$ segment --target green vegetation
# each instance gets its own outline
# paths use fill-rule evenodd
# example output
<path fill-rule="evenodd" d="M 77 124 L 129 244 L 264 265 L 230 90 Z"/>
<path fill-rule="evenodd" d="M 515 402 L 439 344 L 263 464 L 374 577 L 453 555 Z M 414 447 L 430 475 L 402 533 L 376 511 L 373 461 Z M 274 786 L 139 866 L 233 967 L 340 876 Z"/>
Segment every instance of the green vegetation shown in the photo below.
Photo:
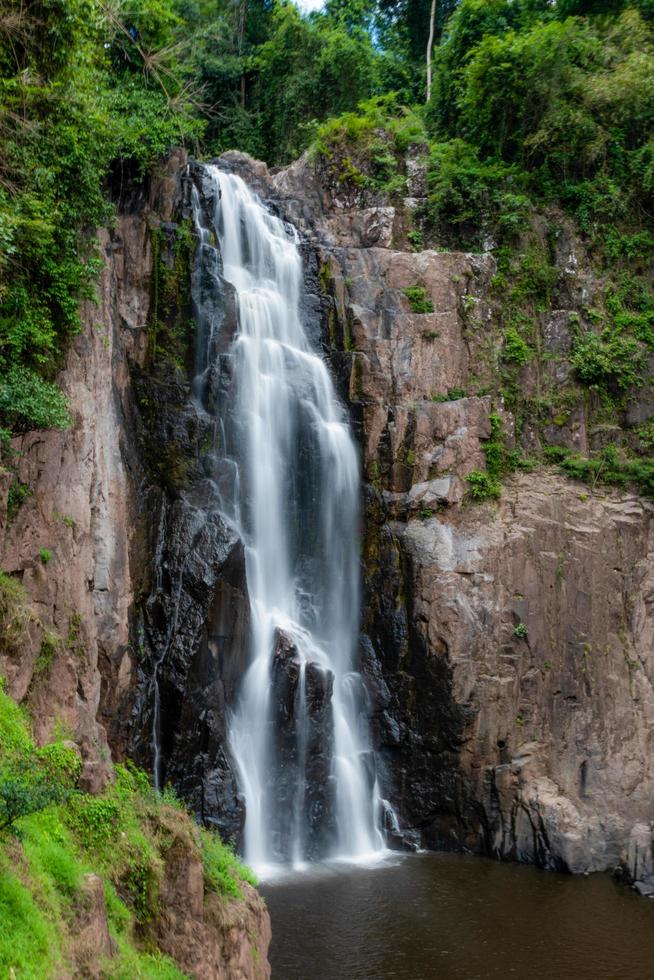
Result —
<path fill-rule="evenodd" d="M 535 464 L 533 460 L 523 457 L 517 449 L 508 450 L 502 417 L 494 411 L 489 418 L 491 433 L 483 445 L 487 468 L 483 471 L 475 470 L 466 477 L 468 485 L 468 492 L 471 499 L 477 502 L 499 499 L 501 495 L 502 479 L 506 475 L 517 470 L 532 470 Z"/>
<path fill-rule="evenodd" d="M 405 288 L 401 290 L 408 300 L 412 312 L 418 314 L 428 314 L 434 312 L 434 306 L 432 301 L 427 297 L 425 288 L 417 284 Z"/>
<path fill-rule="evenodd" d="M 498 499 L 501 494 L 501 486 L 498 480 L 485 471 L 475 470 L 470 473 L 466 478 L 469 488 L 469 494 L 472 499 L 477 502 L 482 502 L 488 500 Z"/>
<path fill-rule="evenodd" d="M 324 12 L 304 18 L 293 4 L 275 0 L 142 0 L 117 0 L 109 5 L 96 0 L 35 1 L 7 0 L 0 15 L 0 428 L 2 436 L 32 428 L 68 427 L 71 423 L 65 399 L 55 381 L 68 345 L 80 328 L 79 302 L 92 299 L 100 265 L 93 229 L 112 220 L 111 197 L 120 198 L 125 183 L 141 179 L 171 146 L 181 144 L 210 156 L 230 147 L 248 151 L 273 163 L 285 162 L 309 145 L 319 126 L 335 114 L 352 111 L 359 102 L 387 90 L 397 57 L 382 53 L 372 40 L 371 4 L 330 2 Z M 397 12 L 388 10 L 383 19 L 390 30 Z M 407 124 L 398 124 L 398 147 Z M 379 158 L 380 173 L 391 163 Z"/>
<path fill-rule="evenodd" d="M 160 890 L 166 850 L 176 841 L 203 860 L 206 890 L 224 901 L 240 897 L 241 881 L 254 882 L 251 873 L 213 833 L 197 828 L 170 791 L 158 796 L 150 785 L 147 775 L 131 766 L 115 766 L 115 779 L 100 796 L 90 796 L 76 788 L 83 764 L 74 746 L 58 741 L 38 749 L 33 743 L 26 715 L 0 687 L 0 974 L 35 978 L 70 973 L 71 956 L 83 974 L 88 964 L 78 958 L 85 952 L 76 948 L 76 911 L 83 903 L 85 876 L 92 872 L 103 876 L 109 928 L 118 953 L 102 968 L 104 977 L 180 978 L 184 976 L 170 960 L 157 952 L 151 928 L 158 914 Z M 90 951 L 97 969 L 97 950 Z"/>
<path fill-rule="evenodd" d="M 631 456 L 611 443 L 589 458 L 560 446 L 549 446 L 544 449 L 545 458 L 550 462 L 558 464 L 562 472 L 571 478 L 584 481 L 594 487 L 599 483 L 625 487 L 635 486 L 646 496 L 654 498 L 654 459 Z"/>
<path fill-rule="evenodd" d="M 92 296 L 99 265 L 92 229 L 112 219 L 112 199 L 120 199 L 125 182 L 139 181 L 174 143 L 209 156 L 233 147 L 282 165 L 307 148 L 319 169 L 352 203 L 384 194 L 399 203 L 406 192 L 407 154 L 427 160 L 427 201 L 403 233 L 410 247 L 493 249 L 497 260 L 495 313 L 502 330 L 495 342 L 503 397 L 520 424 L 544 421 L 547 403 L 561 417 L 563 393 L 543 389 L 525 398 L 520 374 L 542 360 L 538 317 L 553 304 L 558 286 L 554 253 L 564 213 L 586 239 L 606 288 L 601 301 L 578 322 L 571 356 L 577 386 L 618 409 L 644 376 L 647 353 L 654 348 L 654 290 L 651 283 L 652 213 L 654 206 L 654 12 L 650 0 L 556 0 L 439 0 L 435 10 L 432 95 L 426 106 L 425 52 L 430 31 L 431 0 L 327 0 L 323 10 L 306 16 L 285 0 L 120 0 L 108 6 L 96 0 L 63 0 L 30 4 L 9 0 L 0 19 L 0 123 L 3 135 L 0 168 L 0 424 L 3 436 L 35 427 L 65 427 L 72 422 L 56 379 L 66 347 L 79 328 L 79 301 Z M 161 262 L 167 231 L 152 229 L 155 265 L 149 358 L 162 370 L 186 368 L 191 331 L 188 304 L 188 263 L 193 245 L 189 227 L 182 227 L 175 238 L 173 265 Z M 405 291 L 414 313 L 431 313 L 432 305 L 417 284 Z M 14 515 L 22 502 L 17 485 L 10 504 Z"/>
<path fill-rule="evenodd" d="M 328 175 L 339 184 L 351 190 L 381 190 L 391 195 L 401 192 L 405 189 L 405 178 L 402 172 L 403 156 L 411 145 L 424 143 L 426 135 L 420 114 L 400 104 L 393 93 L 358 103 L 357 110 L 329 120 L 318 128 L 311 150 L 312 159 L 320 162 Z"/>
<path fill-rule="evenodd" d="M 436 403 L 442 403 L 450 401 L 455 401 L 469 396 L 465 389 L 461 388 L 449 388 L 446 394 L 432 395 L 431 400 Z"/>
<path fill-rule="evenodd" d="M 528 631 L 526 625 L 521 622 L 516 625 L 514 630 L 514 634 L 517 638 L 526 639 L 528 636 Z"/>
<path fill-rule="evenodd" d="M 644 355 L 637 341 L 614 330 L 606 329 L 599 335 L 590 330 L 577 339 L 570 359 L 580 383 L 596 390 L 611 390 L 619 392 L 641 383 L 641 372 L 644 367 Z"/>
<path fill-rule="evenodd" d="M 0 571 L 0 624 L 2 628 L 0 632 L 0 653 L 12 655 L 18 655 L 27 637 L 29 625 L 33 622 L 35 618 L 26 601 L 25 589 L 20 581 L 7 573 Z"/>

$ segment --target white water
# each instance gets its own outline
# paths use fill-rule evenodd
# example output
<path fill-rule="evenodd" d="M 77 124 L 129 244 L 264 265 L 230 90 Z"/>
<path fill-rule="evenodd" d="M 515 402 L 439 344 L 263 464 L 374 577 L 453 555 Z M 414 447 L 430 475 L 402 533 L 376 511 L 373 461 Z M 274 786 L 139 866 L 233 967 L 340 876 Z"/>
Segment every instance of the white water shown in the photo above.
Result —
<path fill-rule="evenodd" d="M 312 728 L 307 698 L 307 664 L 317 664 L 325 677 L 333 673 L 331 712 L 332 744 L 327 775 L 329 807 L 333 812 L 323 817 L 328 856 L 360 859 L 382 852 L 385 844 L 379 827 L 382 811 L 365 715 L 365 693 L 360 676 L 354 669 L 358 635 L 359 597 L 359 465 L 354 443 L 326 366 L 307 340 L 300 313 L 303 273 L 296 234 L 269 212 L 240 178 L 208 165 L 205 172 L 215 189 L 213 214 L 201 214 L 198 195 L 194 196 L 195 221 L 201 238 L 200 260 L 213 276 L 220 274 L 214 241 L 218 240 L 223 276 L 236 290 L 239 329 L 221 363 L 226 380 L 229 421 L 221 420 L 221 469 L 232 477 L 220 484 L 221 509 L 245 542 L 247 583 L 251 607 L 251 648 L 249 664 L 230 723 L 230 743 L 246 805 L 244 848 L 246 860 L 259 869 L 284 861 L 300 865 L 315 853 L 308 844 L 318 818 L 309 805 L 307 767 Z M 293 710 L 295 779 L 292 789 L 279 787 L 288 776 L 279 757 L 272 716 L 273 650 L 280 629 L 292 640 L 300 663 Z M 211 351 L 215 329 L 213 319 L 205 332 L 206 351 Z M 280 843 L 280 827 L 290 828 L 288 843 Z"/>

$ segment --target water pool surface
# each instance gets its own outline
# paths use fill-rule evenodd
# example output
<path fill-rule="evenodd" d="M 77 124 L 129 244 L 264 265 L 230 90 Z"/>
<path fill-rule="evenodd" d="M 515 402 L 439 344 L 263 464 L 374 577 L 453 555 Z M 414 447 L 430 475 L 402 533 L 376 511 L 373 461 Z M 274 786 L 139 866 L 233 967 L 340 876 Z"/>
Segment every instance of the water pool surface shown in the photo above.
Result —
<path fill-rule="evenodd" d="M 273 938 L 270 955 L 273 980 L 489 980 L 496 977 L 512 980 L 654 980 L 654 903 L 615 883 L 608 875 L 572 877 L 465 855 L 425 854 L 398 857 L 372 868 L 332 865 L 261 884 L 272 918 Z"/>

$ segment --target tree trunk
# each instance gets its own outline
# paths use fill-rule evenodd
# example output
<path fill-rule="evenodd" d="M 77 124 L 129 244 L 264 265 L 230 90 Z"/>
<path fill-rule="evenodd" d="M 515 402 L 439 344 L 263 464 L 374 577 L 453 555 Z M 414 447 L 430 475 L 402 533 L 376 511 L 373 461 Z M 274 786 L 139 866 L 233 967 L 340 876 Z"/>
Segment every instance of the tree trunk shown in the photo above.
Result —
<path fill-rule="evenodd" d="M 238 43 L 239 51 L 239 56 L 243 58 L 243 52 L 248 13 L 248 0 L 241 0 L 240 7 L 239 39 Z M 246 95 L 246 82 L 245 71 L 242 69 L 240 81 L 240 103 L 242 108 L 245 109 Z"/>
<path fill-rule="evenodd" d="M 430 102 L 432 89 L 432 51 L 434 39 L 435 25 L 436 0 L 432 0 L 430 15 L 430 26 L 428 43 L 427 48 L 427 83 L 426 102 Z"/>

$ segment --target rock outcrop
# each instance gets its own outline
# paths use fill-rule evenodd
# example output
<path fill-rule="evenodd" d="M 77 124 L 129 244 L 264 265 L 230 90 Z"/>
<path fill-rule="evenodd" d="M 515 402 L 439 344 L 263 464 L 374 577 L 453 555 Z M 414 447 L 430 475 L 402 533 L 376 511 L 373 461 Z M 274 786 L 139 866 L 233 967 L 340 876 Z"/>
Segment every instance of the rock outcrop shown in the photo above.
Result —
<path fill-rule="evenodd" d="M 484 446 L 491 435 L 490 412 L 498 413 L 509 442 L 527 453 L 538 438 L 584 452 L 600 438 L 581 396 L 539 434 L 525 425 L 517 436 L 513 417 L 492 383 L 497 369 L 497 299 L 491 289 L 496 267 L 492 254 L 394 251 L 404 223 L 403 212 L 365 194 L 351 200 L 339 185 L 325 186 L 315 167 L 306 158 L 270 178 L 258 167 L 257 187 L 301 228 L 318 256 L 323 294 L 323 340 L 359 433 L 368 485 L 364 555 L 366 590 L 361 658 L 369 680 L 376 740 L 387 778 L 387 790 L 404 826 L 428 846 L 470 849 L 574 872 L 623 867 L 645 894 L 652 880 L 653 709 L 652 504 L 632 494 L 575 484 L 548 467 L 508 477 L 498 504 L 470 502 L 465 477 L 485 468 Z M 555 252 L 557 309 L 542 311 L 539 319 L 544 357 L 538 368 L 555 387 L 570 380 L 571 319 L 598 289 L 584 248 L 563 221 Z M 418 284 L 434 312 L 414 313 L 404 290 Z M 628 411 L 640 421 L 652 415 L 645 391 Z M 521 383 L 527 392 L 537 388 L 536 366 L 523 370 Z M 248 175 L 248 159 L 231 154 L 228 163 Z M 420 187 L 419 164 L 413 161 L 413 178 Z"/>
<path fill-rule="evenodd" d="M 238 836 L 243 810 L 224 749 L 224 687 L 233 689 L 242 669 L 238 643 L 247 633 L 242 547 L 217 516 L 213 528 L 197 520 L 201 459 L 198 447 L 207 433 L 190 405 L 190 370 L 183 361 L 194 354 L 179 323 L 190 321 L 189 215 L 186 154 L 176 151 L 145 185 L 122 188 L 116 225 L 98 236 L 103 265 L 96 302 L 82 307 L 82 329 L 70 348 L 60 377 L 74 423 L 67 431 L 32 432 L 14 440 L 0 475 L 0 566 L 24 585 L 32 610 L 19 651 L 0 646 L 0 676 L 6 677 L 9 694 L 29 706 L 38 743 L 64 731 L 79 745 L 84 763 L 79 788 L 99 792 L 113 773 L 110 762 L 129 756 L 153 768 L 153 679 L 161 685 L 162 781 L 173 779 L 200 817 L 220 828 L 226 838 Z M 268 975 L 269 916 L 255 890 L 244 884 L 244 899 L 227 902 L 203 891 L 200 853 L 182 843 L 167 851 L 158 943 L 192 976 L 222 980 L 262 980 Z M 101 880 L 89 879 L 80 915 L 78 957 L 83 972 L 91 951 L 109 954 Z M 20 507 L 7 508 L 11 485 L 29 490 Z M 233 658 L 222 656 L 227 645 Z"/>
<path fill-rule="evenodd" d="M 275 174 L 241 154 L 229 153 L 221 163 L 239 172 L 303 234 L 307 274 L 306 313 L 317 341 L 321 338 L 360 440 L 366 483 L 362 660 L 370 697 L 372 725 L 388 797 L 398 812 L 406 840 L 439 847 L 466 848 L 572 872 L 622 867 L 647 890 L 652 882 L 654 615 L 652 608 L 653 505 L 632 493 L 576 484 L 544 465 L 507 478 L 499 502 L 470 502 L 467 476 L 484 468 L 493 412 L 500 418 L 509 446 L 526 454 L 540 441 L 585 451 L 608 438 L 582 398 L 535 426 L 517 425 L 498 388 L 497 271 L 494 255 L 406 249 L 406 229 L 426 187 L 418 153 L 406 162 L 409 198 L 391 203 L 382 193 L 334 185 L 306 158 Z M 84 752 L 86 786 L 101 785 L 109 750 L 153 765 L 154 681 L 160 686 L 161 778 L 172 780 L 204 820 L 237 837 L 244 816 L 225 743 L 225 712 L 243 668 L 248 609 L 241 545 L 226 526 L 199 526 L 206 427 L 189 400 L 190 341 L 176 347 L 189 302 L 174 286 L 180 249 L 191 247 L 182 157 L 175 157 L 148 194 L 133 198 L 102 246 L 107 257 L 98 310 L 90 307 L 61 377 L 77 424 L 68 432 L 33 433 L 16 441 L 15 472 L 33 492 L 4 531 L 3 567 L 24 581 L 41 622 L 59 638 L 44 674 L 38 629 L 25 657 L 0 661 L 13 695 L 33 705 L 41 739 L 57 721 L 71 728 Z M 584 248 L 563 220 L 551 257 L 557 280 L 551 305 L 537 314 L 541 357 L 513 379 L 530 396 L 571 382 L 571 321 L 598 289 Z M 170 865 L 171 901 L 181 917 L 165 927 L 191 964 L 198 951 L 180 910 L 196 901 L 188 874 Z M 280 639 L 276 690 L 280 715 L 293 709 L 298 666 Z M 329 678 L 308 678 L 315 712 L 315 765 L 322 765 L 320 711 Z M 628 407 L 630 426 L 653 417 L 654 405 L 646 388 Z M 162 271 L 167 306 L 153 313 L 151 286 Z M 234 327 L 233 301 L 224 289 L 224 336 Z M 417 286 L 426 303 L 418 313 L 409 291 Z M 247 970 L 236 951 L 227 970 Z M 230 929 L 240 930 L 238 909 Z"/>

